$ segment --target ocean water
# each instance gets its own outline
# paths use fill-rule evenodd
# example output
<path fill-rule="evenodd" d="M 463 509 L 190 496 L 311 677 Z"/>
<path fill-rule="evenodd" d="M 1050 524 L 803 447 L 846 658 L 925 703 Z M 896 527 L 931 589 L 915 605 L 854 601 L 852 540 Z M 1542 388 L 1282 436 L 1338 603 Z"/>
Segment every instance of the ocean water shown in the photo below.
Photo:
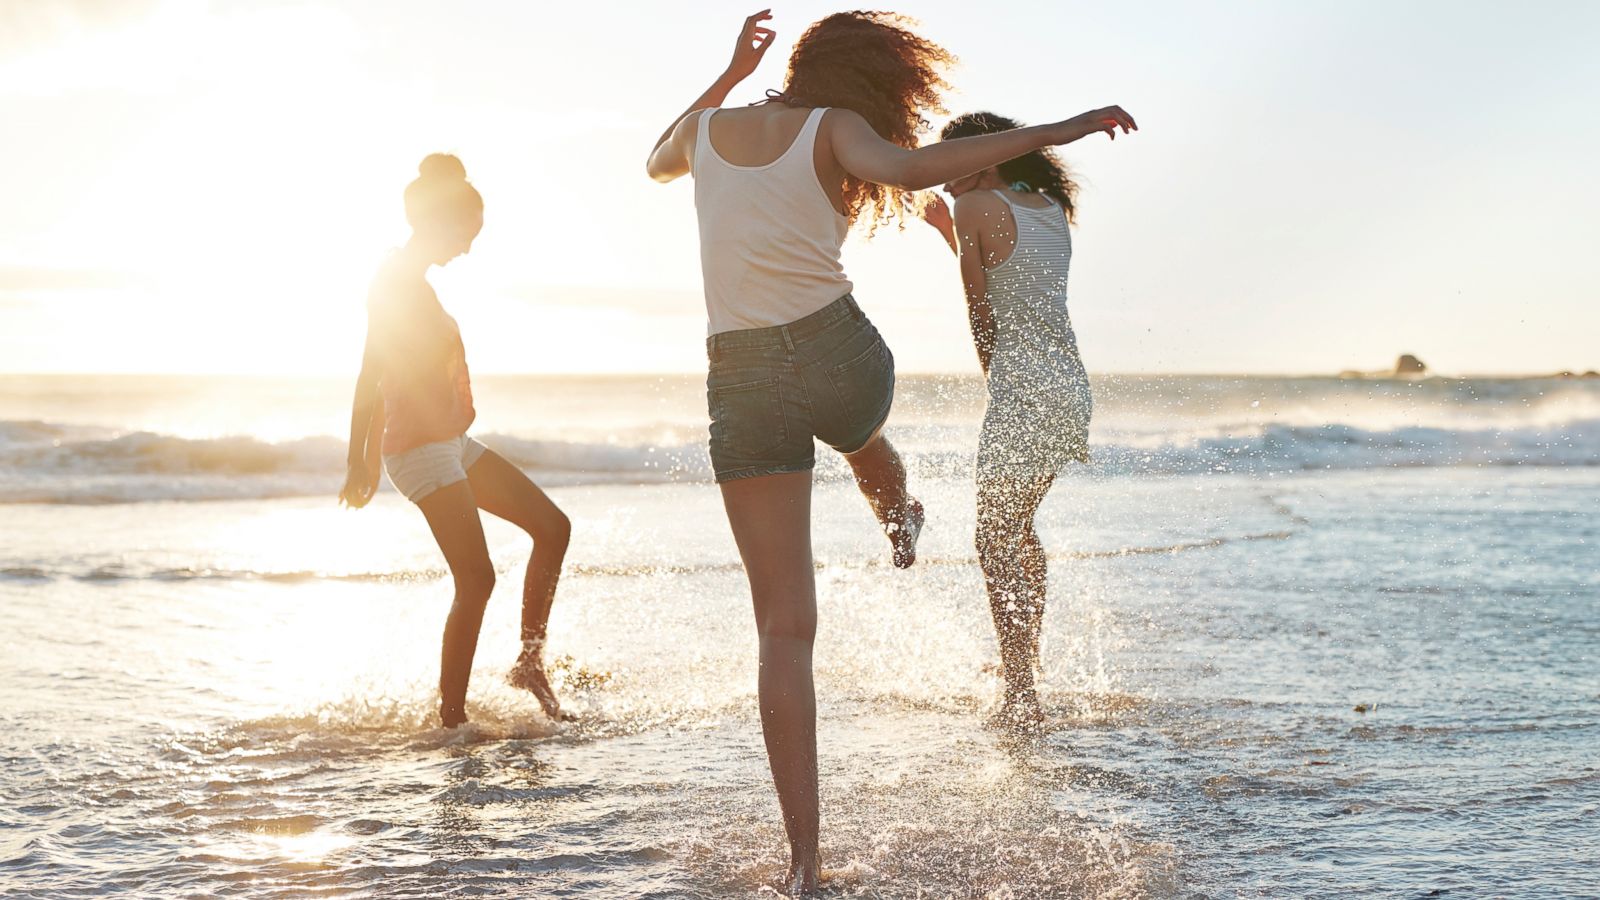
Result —
<path fill-rule="evenodd" d="M 824 859 L 837 897 L 1573 897 L 1600 893 L 1600 385 L 1593 381 L 1195 377 L 1098 378 L 1093 464 L 1064 475 L 1040 513 L 1051 569 L 1041 692 L 1051 720 L 1041 742 L 1017 746 L 982 728 L 999 690 L 996 649 L 973 552 L 971 463 L 983 391 L 970 377 L 904 377 L 889 430 L 931 515 L 916 568 L 899 572 L 837 458 L 823 458 L 814 502 L 820 617 L 817 656 Z M 502 680 L 516 653 L 517 577 L 503 578 L 489 607 L 469 698 L 470 728 L 435 728 L 437 649 L 450 590 L 422 517 L 388 487 L 363 511 L 337 508 L 350 387 L 343 379 L 0 377 L 0 896 L 769 897 L 787 859 L 755 710 L 755 636 L 746 585 L 705 460 L 703 394 L 695 378 L 479 378 L 479 437 L 529 471 L 573 517 L 576 532 L 550 626 L 558 689 L 580 721 L 555 725 Z M 528 539 L 491 521 L 490 550 L 503 574 L 521 570 Z"/>

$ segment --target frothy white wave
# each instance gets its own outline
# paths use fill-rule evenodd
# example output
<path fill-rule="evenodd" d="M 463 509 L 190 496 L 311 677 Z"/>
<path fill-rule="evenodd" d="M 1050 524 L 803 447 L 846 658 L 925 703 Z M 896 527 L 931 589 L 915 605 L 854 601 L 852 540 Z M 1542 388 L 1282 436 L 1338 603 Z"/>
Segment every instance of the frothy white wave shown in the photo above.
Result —
<path fill-rule="evenodd" d="M 248 437 L 188 438 L 142 431 L 123 433 L 36 421 L 0 421 L 0 503 L 92 503 L 292 497 L 335 493 L 343 478 L 344 443 L 335 437 L 309 437 L 275 443 Z M 1092 434 L 1093 474 L 1117 477 L 1215 472 L 1254 473 L 1397 467 L 1520 466 L 1600 466 L 1600 417 L 1576 420 L 1479 427 L 1402 426 L 1370 429 L 1348 424 L 1206 423 L 1163 431 L 1137 427 L 1096 426 Z M 492 434 L 481 437 L 486 444 L 546 484 L 677 482 L 709 482 L 711 471 L 704 444 L 699 440 L 651 441 L 567 441 Z M 973 425 L 915 424 L 893 429 L 896 442 L 915 472 L 924 476 L 968 477 L 977 436 Z M 846 477 L 845 468 L 829 454 L 819 454 L 819 478 Z"/>
<path fill-rule="evenodd" d="M 0 422 L 0 503 L 104 503 L 173 500 L 255 499 L 336 493 L 344 477 L 344 441 L 327 435 L 273 443 L 249 437 L 189 438 L 141 431 L 118 434 L 96 429 L 32 421 Z M 480 439 L 515 464 L 553 484 L 706 480 L 711 474 L 703 446 L 543 440 L 491 434 Z"/>
<path fill-rule="evenodd" d="M 1184 439 L 1158 441 L 1152 446 L 1114 444 L 1095 450 L 1100 466 L 1117 473 L 1191 473 L 1209 471 L 1257 472 L 1325 469 L 1362 469 L 1396 467 L 1511 466 L 1600 466 L 1600 418 L 1559 424 L 1500 428 L 1453 428 L 1409 426 L 1372 430 L 1345 424 L 1299 425 L 1259 425 L 1194 434 Z"/>

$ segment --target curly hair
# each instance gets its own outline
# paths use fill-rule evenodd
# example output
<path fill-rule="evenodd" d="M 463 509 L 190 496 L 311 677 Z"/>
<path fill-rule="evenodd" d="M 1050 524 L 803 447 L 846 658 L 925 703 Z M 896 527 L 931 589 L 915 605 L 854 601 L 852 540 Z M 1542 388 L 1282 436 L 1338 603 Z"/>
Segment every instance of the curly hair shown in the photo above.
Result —
<path fill-rule="evenodd" d="M 1067 167 L 1052 150 L 1048 148 L 1034 151 L 1001 164 L 996 168 L 1000 178 L 1009 183 L 1024 183 L 1032 190 L 1052 197 L 1062 205 L 1069 222 L 1075 223 L 1076 199 L 1079 188 Z M 945 140 L 1003 132 L 1022 127 L 1020 122 L 989 112 L 976 112 L 961 115 L 947 123 L 941 131 L 941 140 Z"/>
<path fill-rule="evenodd" d="M 799 38 L 790 57 L 782 98 L 793 105 L 849 109 L 861 115 L 883 139 L 909 150 L 918 146 L 918 134 L 930 128 L 925 113 L 943 114 L 942 92 L 950 87 L 940 71 L 955 62 L 955 57 L 942 47 L 911 32 L 912 20 L 894 13 L 855 11 L 832 14 L 814 23 Z M 853 223 L 866 221 L 869 235 L 880 223 L 899 218 L 901 227 L 918 206 L 914 195 L 846 175 L 842 193 L 847 216 Z"/>

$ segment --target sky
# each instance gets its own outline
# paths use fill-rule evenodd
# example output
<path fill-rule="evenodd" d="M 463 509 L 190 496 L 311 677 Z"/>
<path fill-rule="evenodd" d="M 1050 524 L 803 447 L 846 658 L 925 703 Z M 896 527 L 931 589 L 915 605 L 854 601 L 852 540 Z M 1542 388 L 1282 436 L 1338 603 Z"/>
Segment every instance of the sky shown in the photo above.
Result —
<path fill-rule="evenodd" d="M 690 372 L 703 368 L 704 319 L 691 183 L 654 184 L 642 166 L 656 135 L 721 72 L 749 5 L 590 4 L 144 0 L 0 0 L 0 372 L 353 373 L 359 364 L 366 285 L 384 253 L 407 237 L 399 196 L 426 152 L 456 152 L 486 200 L 485 227 L 471 254 L 432 275 L 442 301 L 461 323 L 474 372 Z M 1037 124 L 1116 102 L 1136 116 L 1142 131 L 1124 139 L 1087 138 L 1062 150 L 1083 185 L 1070 291 L 1072 317 L 1091 372 L 1325 373 L 1386 367 L 1407 351 L 1444 373 L 1521 373 L 1600 368 L 1600 269 L 1594 263 L 1600 205 L 1600 4 L 1337 0 L 1099 3 L 940 3 L 897 5 L 958 56 L 950 113 L 986 109 Z M 904 371 L 976 371 L 955 262 L 933 230 L 918 223 L 846 243 L 845 268 Z M 757 73 L 728 99 L 743 104 L 780 85 L 791 41 L 832 6 L 806 2 L 774 7 L 777 40 Z"/>

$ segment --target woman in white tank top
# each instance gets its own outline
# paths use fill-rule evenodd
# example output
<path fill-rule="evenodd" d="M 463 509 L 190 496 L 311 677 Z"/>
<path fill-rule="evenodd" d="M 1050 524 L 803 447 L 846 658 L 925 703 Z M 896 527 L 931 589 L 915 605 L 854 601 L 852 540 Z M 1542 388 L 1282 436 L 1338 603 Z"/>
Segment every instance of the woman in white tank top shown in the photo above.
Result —
<path fill-rule="evenodd" d="M 1072 250 L 1070 229 L 1077 187 L 1055 154 L 1042 149 L 950 182 L 945 188 L 955 199 L 954 218 L 935 205 L 928 217 L 958 254 L 975 344 L 988 385 L 989 401 L 979 439 L 976 544 L 999 642 L 1006 690 L 995 722 L 1014 729 L 1037 730 L 1044 717 L 1034 686 L 1046 592 L 1047 559 L 1034 527 L 1034 516 L 1060 470 L 1070 461 L 1088 462 L 1087 438 L 1092 406 L 1090 387 L 1067 311 L 1067 282 Z M 941 138 L 951 140 L 1015 130 L 1020 124 L 989 112 L 959 116 L 944 127 Z"/>
<path fill-rule="evenodd" d="M 1108 107 L 1050 125 L 918 148 L 917 131 L 947 85 L 938 72 L 952 57 L 887 13 L 838 13 L 813 24 L 794 45 L 784 90 L 762 105 L 718 111 L 731 89 L 754 71 L 775 34 L 761 24 L 771 17 L 764 11 L 746 19 L 729 68 L 661 135 L 646 165 L 650 176 L 663 182 L 694 173 L 708 314 L 710 449 L 728 517 L 749 577 L 760 643 L 759 703 L 765 739 L 791 850 L 787 889 L 810 893 L 820 880 L 812 643 L 816 628 L 815 577 L 809 535 L 813 436 L 845 453 L 863 493 L 890 537 L 896 565 L 912 564 L 922 508 L 906 494 L 904 466 L 880 432 L 892 399 L 893 357 L 851 296 L 838 253 L 851 223 L 873 226 L 911 212 L 905 196 L 1040 148 L 1101 132 L 1132 131 L 1135 123 L 1119 107 Z"/>

